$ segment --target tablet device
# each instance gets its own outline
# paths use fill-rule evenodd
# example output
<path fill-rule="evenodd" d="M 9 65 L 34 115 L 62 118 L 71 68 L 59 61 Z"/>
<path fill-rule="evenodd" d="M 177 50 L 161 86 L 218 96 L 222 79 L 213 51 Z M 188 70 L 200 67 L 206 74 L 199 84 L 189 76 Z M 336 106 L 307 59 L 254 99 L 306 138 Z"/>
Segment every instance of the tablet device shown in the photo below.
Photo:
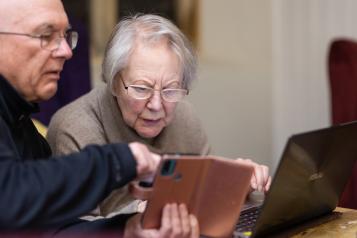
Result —
<path fill-rule="evenodd" d="M 240 162 L 228 159 L 211 156 L 188 156 L 164 155 L 155 178 L 150 196 L 148 200 L 147 207 L 143 215 L 142 224 L 144 228 L 160 228 L 162 210 L 165 204 L 170 203 L 185 203 L 190 213 L 195 215 L 199 222 L 201 235 L 213 237 L 227 237 L 231 235 L 238 220 L 241 208 L 249 191 L 251 178 L 253 171 L 253 167 Z"/>

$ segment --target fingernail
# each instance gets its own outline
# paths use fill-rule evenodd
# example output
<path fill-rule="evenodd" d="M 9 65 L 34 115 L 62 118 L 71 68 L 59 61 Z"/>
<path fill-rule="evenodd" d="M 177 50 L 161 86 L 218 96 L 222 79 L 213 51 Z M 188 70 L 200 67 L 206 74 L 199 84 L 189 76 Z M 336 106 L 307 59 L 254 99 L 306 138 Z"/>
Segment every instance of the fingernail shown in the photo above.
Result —
<path fill-rule="evenodd" d="M 257 184 L 256 183 L 252 183 L 251 185 L 254 190 L 256 190 L 257 186 Z"/>
<path fill-rule="evenodd" d="M 190 214 L 190 222 L 192 226 L 196 226 L 197 224 L 197 220 L 194 216 Z"/>

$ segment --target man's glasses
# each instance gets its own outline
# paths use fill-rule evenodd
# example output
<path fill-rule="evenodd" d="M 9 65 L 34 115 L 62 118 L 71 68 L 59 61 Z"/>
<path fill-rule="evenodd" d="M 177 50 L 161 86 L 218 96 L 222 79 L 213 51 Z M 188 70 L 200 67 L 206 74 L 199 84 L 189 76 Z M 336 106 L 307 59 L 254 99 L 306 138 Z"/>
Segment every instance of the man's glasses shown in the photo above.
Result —
<path fill-rule="evenodd" d="M 141 100 L 145 100 L 150 98 L 154 95 L 154 91 L 160 91 L 161 98 L 168 102 L 177 102 L 181 100 L 187 95 L 188 95 L 189 91 L 185 89 L 178 89 L 170 88 L 158 90 L 144 85 L 130 85 L 126 86 L 121 76 L 120 77 L 123 84 L 123 85 L 127 92 L 127 94 L 135 99 Z"/>
<path fill-rule="evenodd" d="M 65 39 L 67 43 L 72 50 L 76 48 L 78 41 L 78 34 L 77 32 L 72 30 L 68 30 L 62 36 L 53 32 L 49 34 L 45 34 L 37 35 L 23 33 L 7 32 L 1 32 L 0 30 L 0 34 L 5 35 L 11 35 L 24 36 L 32 38 L 40 39 L 40 44 L 43 49 L 51 51 L 56 51 L 60 46 L 62 39 Z"/>

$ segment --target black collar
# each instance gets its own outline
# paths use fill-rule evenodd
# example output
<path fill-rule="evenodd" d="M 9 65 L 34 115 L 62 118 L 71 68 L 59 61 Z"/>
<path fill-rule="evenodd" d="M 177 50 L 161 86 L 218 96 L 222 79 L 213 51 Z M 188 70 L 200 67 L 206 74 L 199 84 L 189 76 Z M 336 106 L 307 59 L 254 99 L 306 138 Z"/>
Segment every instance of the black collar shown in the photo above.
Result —
<path fill-rule="evenodd" d="M 0 75 L 0 114 L 3 118 L 5 120 L 10 124 L 16 124 L 21 121 L 25 118 L 29 117 L 30 114 L 39 111 L 39 107 L 37 103 L 32 103 L 28 102 L 22 97 L 18 93 L 10 84 L 5 78 Z"/>

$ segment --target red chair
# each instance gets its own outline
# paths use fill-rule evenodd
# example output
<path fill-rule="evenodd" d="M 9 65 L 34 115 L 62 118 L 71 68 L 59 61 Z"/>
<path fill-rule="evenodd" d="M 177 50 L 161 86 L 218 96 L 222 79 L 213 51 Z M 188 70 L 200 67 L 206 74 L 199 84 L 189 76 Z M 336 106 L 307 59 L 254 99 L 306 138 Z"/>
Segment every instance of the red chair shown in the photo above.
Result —
<path fill-rule="evenodd" d="M 333 41 L 330 47 L 328 66 L 329 70 L 329 82 L 330 82 L 332 122 L 334 124 L 338 124 L 357 120 L 357 41 L 350 39 L 338 39 Z M 345 188 L 345 189 L 340 199 L 339 206 L 357 209 L 357 162 L 356 162 L 353 170 L 353 174 Z M 357 147 L 357 140 L 356 145 Z"/>

